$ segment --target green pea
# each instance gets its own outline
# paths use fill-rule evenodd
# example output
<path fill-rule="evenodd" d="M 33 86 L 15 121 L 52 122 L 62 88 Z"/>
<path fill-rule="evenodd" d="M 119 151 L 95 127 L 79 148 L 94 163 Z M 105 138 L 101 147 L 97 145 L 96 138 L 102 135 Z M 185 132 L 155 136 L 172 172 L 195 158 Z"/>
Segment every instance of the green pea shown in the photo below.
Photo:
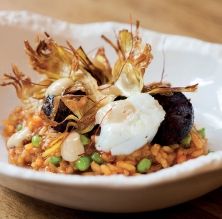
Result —
<path fill-rule="evenodd" d="M 75 163 L 76 168 L 80 171 L 85 171 L 90 167 L 91 161 L 90 157 L 88 156 L 81 156 Z"/>
<path fill-rule="evenodd" d="M 49 162 L 55 165 L 58 165 L 61 161 L 62 160 L 61 157 L 53 156 L 49 158 Z"/>
<path fill-rule="evenodd" d="M 148 158 L 143 158 L 142 161 L 141 159 L 137 165 L 137 171 L 140 173 L 146 173 L 148 169 L 149 171 L 150 168 L 152 163 L 151 160 L 147 159 Z"/>
<path fill-rule="evenodd" d="M 206 134 L 205 132 L 205 128 L 202 128 L 198 130 L 198 131 L 202 138 L 205 138 Z"/>
<path fill-rule="evenodd" d="M 182 144 L 186 146 L 190 145 L 191 139 L 191 135 L 189 134 L 181 141 L 181 145 Z"/>
<path fill-rule="evenodd" d="M 90 140 L 87 136 L 83 135 L 80 135 L 80 139 L 83 145 L 85 145 L 89 144 Z"/>
<path fill-rule="evenodd" d="M 16 128 L 17 132 L 18 131 L 22 130 L 23 126 L 22 124 L 18 124 Z"/>
<path fill-rule="evenodd" d="M 99 164 L 102 164 L 104 162 L 102 158 L 100 153 L 96 152 L 94 152 L 91 156 L 92 160 Z"/>
<path fill-rule="evenodd" d="M 31 141 L 33 146 L 35 147 L 39 147 L 41 143 L 42 139 L 41 136 L 37 135 L 35 135 L 32 137 L 32 141 Z"/>

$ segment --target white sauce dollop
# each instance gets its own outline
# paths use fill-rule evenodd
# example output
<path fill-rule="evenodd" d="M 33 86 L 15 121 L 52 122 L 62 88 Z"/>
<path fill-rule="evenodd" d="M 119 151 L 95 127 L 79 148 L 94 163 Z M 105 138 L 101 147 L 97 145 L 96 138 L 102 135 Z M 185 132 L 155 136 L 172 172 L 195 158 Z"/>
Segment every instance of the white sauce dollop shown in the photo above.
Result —
<path fill-rule="evenodd" d="M 63 92 L 73 84 L 73 80 L 69 78 L 63 78 L 59 79 L 52 83 L 47 89 L 45 93 L 45 96 L 51 95 L 55 96 L 63 94 L 61 93 Z"/>
<path fill-rule="evenodd" d="M 67 136 L 63 143 L 61 147 L 61 155 L 64 160 L 71 162 L 76 161 L 79 157 L 79 156 L 85 152 L 84 147 L 80 139 L 80 135 L 77 132 L 73 131 Z"/>
<path fill-rule="evenodd" d="M 100 135 L 96 137 L 96 149 L 102 151 L 107 152 L 111 152 L 112 155 L 127 155 L 142 147 L 145 144 L 151 142 L 165 116 L 165 112 L 162 107 L 151 95 L 143 93 L 139 93 L 131 96 L 125 100 L 121 100 L 110 103 L 99 109 L 96 115 L 96 123 L 101 125 L 101 130 Z"/>
<path fill-rule="evenodd" d="M 23 128 L 23 129 L 15 133 L 11 136 L 10 137 L 7 142 L 7 148 L 11 148 L 15 147 L 20 146 L 22 145 L 24 140 L 26 140 L 31 137 L 31 133 L 32 134 L 30 130 L 26 127 Z"/>

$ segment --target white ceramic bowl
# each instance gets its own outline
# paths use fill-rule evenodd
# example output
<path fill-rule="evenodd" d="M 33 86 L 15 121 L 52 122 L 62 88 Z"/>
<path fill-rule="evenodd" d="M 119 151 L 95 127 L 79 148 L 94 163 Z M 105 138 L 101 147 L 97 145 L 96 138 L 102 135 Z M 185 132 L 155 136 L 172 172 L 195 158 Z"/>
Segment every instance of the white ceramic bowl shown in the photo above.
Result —
<path fill-rule="evenodd" d="M 11 189 L 36 198 L 63 206 L 87 210 L 111 212 L 137 212 L 163 208 L 187 201 L 202 195 L 222 185 L 222 111 L 222 46 L 185 37 L 162 34 L 143 29 L 141 31 L 143 39 L 151 44 L 153 49 L 154 59 L 145 77 L 146 81 L 159 80 L 162 71 L 163 55 L 162 50 L 164 50 L 166 61 L 165 71 L 166 71 L 165 79 L 179 86 L 199 82 L 199 91 L 194 94 L 189 94 L 195 109 L 195 123 L 201 127 L 205 127 L 209 139 L 210 149 L 216 151 L 209 154 L 173 167 L 152 174 L 132 177 L 116 176 L 95 176 L 59 175 L 34 171 L 10 165 L 7 161 L 7 154 L 3 137 L 0 137 L 0 184 Z M 129 28 L 130 25 L 111 22 L 80 25 L 71 24 L 27 12 L 0 12 L 0 72 L 10 72 L 10 63 L 16 63 L 25 72 L 33 74 L 23 50 L 23 39 L 33 40 L 37 32 L 46 31 L 59 41 L 69 40 L 76 46 L 80 44 L 88 51 L 96 47 L 104 45 L 110 57 L 114 61 L 114 53 L 99 37 L 103 33 L 114 40 L 114 31 L 124 28 Z M 3 120 L 17 103 L 13 88 L 0 88 L 1 111 L 0 120 Z"/>

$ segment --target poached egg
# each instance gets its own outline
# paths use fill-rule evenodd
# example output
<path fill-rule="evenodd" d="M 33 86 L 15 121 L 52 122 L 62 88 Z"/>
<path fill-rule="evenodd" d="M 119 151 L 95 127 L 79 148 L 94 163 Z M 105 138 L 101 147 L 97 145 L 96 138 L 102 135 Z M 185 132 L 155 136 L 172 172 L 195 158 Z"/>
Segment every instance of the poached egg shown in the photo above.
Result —
<path fill-rule="evenodd" d="M 131 96 L 124 100 L 115 101 L 108 104 L 99 109 L 96 115 L 96 123 L 101 125 L 101 131 L 99 136 L 96 136 L 96 149 L 100 151 L 109 152 L 113 155 L 127 155 L 142 147 L 147 143 L 150 143 L 154 137 L 159 127 L 165 116 L 165 112 L 162 107 L 151 95 L 144 93 L 139 93 Z"/>

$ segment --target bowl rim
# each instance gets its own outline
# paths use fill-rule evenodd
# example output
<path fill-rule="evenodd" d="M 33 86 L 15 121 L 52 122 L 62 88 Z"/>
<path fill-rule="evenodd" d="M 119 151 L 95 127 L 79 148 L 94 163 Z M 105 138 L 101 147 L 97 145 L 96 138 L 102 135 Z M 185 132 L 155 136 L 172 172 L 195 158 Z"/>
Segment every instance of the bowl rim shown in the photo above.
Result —
<path fill-rule="evenodd" d="M 0 175 L 23 180 L 70 186 L 85 186 L 105 188 L 125 189 L 143 187 L 158 185 L 172 182 L 180 180 L 213 171 L 222 170 L 222 150 L 220 151 L 212 152 L 207 155 L 196 158 L 174 166 L 169 168 L 163 169 L 157 172 L 144 175 L 134 176 L 113 175 L 109 176 L 89 176 L 73 175 L 55 174 L 47 172 L 38 172 L 30 169 L 18 167 L 4 162 L 0 161 Z M 0 25 L 15 26 L 21 28 L 26 28 L 23 24 L 24 20 L 28 22 L 35 23 L 34 28 L 30 29 L 35 32 L 41 25 L 47 19 L 47 25 L 57 25 L 63 27 L 58 31 L 63 31 L 66 27 L 81 29 L 86 27 L 96 28 L 103 25 L 113 28 L 127 27 L 129 24 L 114 22 L 101 22 L 82 24 L 74 24 L 26 11 L 0 11 Z M 201 45 L 204 50 L 210 50 L 217 60 L 222 60 L 221 53 L 222 55 L 222 44 L 211 43 L 190 37 L 159 33 L 142 28 L 140 29 L 143 34 L 149 34 L 160 37 L 164 36 L 180 38 L 181 40 L 192 44 L 193 49 L 200 48 Z"/>
<path fill-rule="evenodd" d="M 215 171 L 222 170 L 222 151 L 218 151 L 216 152 L 212 152 L 207 155 L 201 156 L 197 158 L 173 166 L 153 173 L 135 176 L 114 175 L 106 176 L 93 176 L 73 175 L 57 174 L 48 172 L 38 171 L 16 166 L 0 161 L 0 176 L 5 176 L 16 179 L 41 183 L 48 183 L 56 185 L 75 186 L 88 187 L 88 186 L 92 187 L 120 189 L 131 189 L 140 187 L 144 187 L 155 186 L 182 180 L 193 177 L 199 175 L 204 174 Z"/>

